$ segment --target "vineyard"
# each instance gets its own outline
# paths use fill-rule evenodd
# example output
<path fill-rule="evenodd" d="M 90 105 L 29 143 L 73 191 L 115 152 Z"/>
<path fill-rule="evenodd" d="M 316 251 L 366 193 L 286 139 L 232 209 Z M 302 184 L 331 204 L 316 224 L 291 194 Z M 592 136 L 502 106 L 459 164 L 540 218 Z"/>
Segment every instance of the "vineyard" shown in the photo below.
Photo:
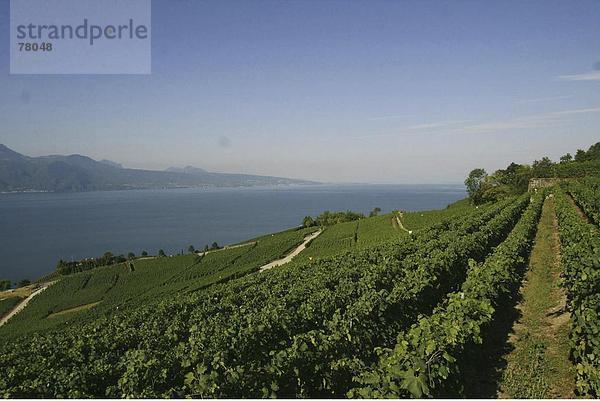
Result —
<path fill-rule="evenodd" d="M 567 188 L 568 192 L 573 198 L 577 204 L 584 212 L 590 220 L 598 226 L 600 225 L 600 179 L 594 178 L 587 178 L 580 182 L 567 184 Z"/>
<path fill-rule="evenodd" d="M 0 397 L 219 397 L 284 397 L 289 398 L 462 396 L 465 368 L 473 354 L 482 353 L 489 330 L 522 285 L 542 215 L 557 221 L 562 277 L 560 282 L 566 293 L 570 332 L 571 361 L 576 367 L 577 394 L 591 397 L 600 394 L 600 232 L 598 225 L 599 181 L 583 180 L 531 195 L 514 196 L 475 208 L 465 202 L 441 211 L 403 213 L 402 218 L 412 235 L 395 227 L 395 213 L 331 225 L 290 264 L 257 274 L 259 266 L 284 255 L 317 227 L 298 229 L 260 237 L 241 246 L 195 255 L 136 260 L 131 268 L 125 263 L 67 276 L 30 302 L 27 308 L 0 329 Z"/>
<path fill-rule="evenodd" d="M 196 291 L 216 283 L 226 281 L 257 270 L 264 264 L 283 255 L 302 241 L 305 235 L 316 230 L 312 229 L 291 230 L 267 236 L 247 246 L 209 252 L 202 256 L 194 254 L 170 257 L 140 259 L 133 262 L 133 272 L 127 263 L 109 266 L 67 276 L 33 300 L 24 311 L 13 318 L 10 323 L 0 328 L 0 335 L 9 337 L 59 326 L 63 326 L 95 319 L 106 314 L 118 313 L 157 302 L 162 299 Z M 66 310 L 95 303 L 99 304 L 84 315 L 68 314 L 49 320 L 47 316 Z"/>
<path fill-rule="evenodd" d="M 0 300 L 0 318 L 4 316 L 10 312 L 22 299 L 19 297 L 13 297 L 9 298 Z"/>
<path fill-rule="evenodd" d="M 396 221 L 397 213 L 393 213 L 384 215 L 337 224 L 327 228 L 323 234 L 310 243 L 310 247 L 297 258 L 297 262 L 305 262 L 319 258 L 333 256 L 345 251 L 354 250 L 371 246 L 401 236 L 406 236 L 407 232 L 399 228 Z M 459 201 L 445 209 L 415 212 L 404 212 L 402 218 L 404 225 L 410 229 L 422 229 L 437 223 L 442 220 L 455 217 L 473 210 L 473 206 L 464 201 Z"/>
<path fill-rule="evenodd" d="M 559 218 L 559 227 L 562 246 L 562 262 L 564 269 L 564 283 L 568 296 L 568 306 L 571 313 L 571 327 L 570 338 L 572 353 L 577 369 L 577 387 L 581 394 L 600 396 L 600 253 L 600 231 L 597 226 L 584 222 L 574 209 L 564 193 L 559 193 L 557 200 L 557 214 Z M 595 195 L 580 188 L 575 188 L 575 194 L 586 196 L 576 197 L 578 201 L 595 201 L 596 211 L 600 201 L 599 194 L 596 190 Z"/>

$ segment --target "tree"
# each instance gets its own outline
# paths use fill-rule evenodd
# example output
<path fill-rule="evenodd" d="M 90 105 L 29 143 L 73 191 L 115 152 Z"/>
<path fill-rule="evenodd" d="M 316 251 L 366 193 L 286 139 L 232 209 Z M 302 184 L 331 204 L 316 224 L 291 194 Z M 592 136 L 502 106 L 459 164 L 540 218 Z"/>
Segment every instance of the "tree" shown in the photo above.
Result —
<path fill-rule="evenodd" d="M 490 176 L 482 186 L 481 195 L 481 203 L 496 201 L 500 199 L 504 198 L 513 194 L 513 189 L 508 185 L 504 184 L 494 185 L 489 178 L 494 176 Z"/>
<path fill-rule="evenodd" d="M 321 214 L 317 216 L 315 225 L 319 225 L 324 227 L 329 226 L 340 223 L 358 220 L 366 217 L 360 213 L 356 213 L 348 210 L 346 211 L 334 212 L 326 211 Z"/>
<path fill-rule="evenodd" d="M 568 163 L 574 160 L 571 154 L 569 153 L 566 154 L 560 157 L 560 163 L 565 164 L 563 163 Z"/>
<path fill-rule="evenodd" d="M 210 251 L 209 250 L 209 246 L 207 245 L 205 245 L 204 252 Z"/>
<path fill-rule="evenodd" d="M 374 217 L 378 215 L 381 211 L 381 208 L 377 207 L 376 207 L 370 212 L 369 217 Z"/>
<path fill-rule="evenodd" d="M 148 256 L 148 252 L 144 250 L 143 252 L 142 250 L 141 256 L 145 257 Z"/>
<path fill-rule="evenodd" d="M 600 159 L 600 142 L 598 142 L 590 146 L 590 147 L 586 153 L 586 160 L 596 160 Z"/>
<path fill-rule="evenodd" d="M 166 255 L 163 249 L 160 249 L 158 252 L 158 256 L 161 257 L 165 257 Z"/>
<path fill-rule="evenodd" d="M 188 248 L 188 252 L 191 253 L 195 253 L 196 251 L 194 246 L 192 245 L 191 244 Z"/>
<path fill-rule="evenodd" d="M 580 162 L 585 161 L 586 159 L 586 153 L 584 150 L 580 149 L 579 148 L 576 152 L 575 157 L 575 161 Z"/>
<path fill-rule="evenodd" d="M 25 287 L 26 286 L 31 284 L 31 281 L 27 279 L 23 279 L 17 283 L 17 288 Z"/>
<path fill-rule="evenodd" d="M 531 168 L 526 165 L 521 165 L 513 162 L 504 170 L 500 169 L 495 172 L 485 180 L 479 193 L 486 193 L 487 195 L 494 194 L 502 196 L 502 194 L 521 194 L 527 191 L 529 181 L 531 177 Z M 481 200 L 488 201 L 484 198 L 489 198 L 489 196 L 483 195 Z M 505 188 L 499 189 L 502 185 Z"/>
<path fill-rule="evenodd" d="M 468 176 L 464 183 L 465 183 L 469 197 L 474 204 L 478 204 L 481 203 L 482 197 L 482 186 L 488 176 L 485 170 L 481 168 L 478 168 L 471 171 Z"/>
<path fill-rule="evenodd" d="M 133 252 L 129 252 L 127 257 L 130 261 L 131 260 L 135 258 L 135 254 Z"/>
<path fill-rule="evenodd" d="M 548 157 L 544 157 L 540 160 L 535 160 L 532 165 L 533 172 L 534 178 L 549 178 L 554 176 L 554 164 Z"/>
<path fill-rule="evenodd" d="M 310 216 L 305 216 L 303 220 L 303 225 L 305 228 L 314 226 L 316 223 L 314 219 Z"/>
<path fill-rule="evenodd" d="M 532 167 L 528 165 L 521 165 L 516 172 L 515 180 L 514 184 L 516 189 L 516 193 L 519 194 L 525 193 L 528 189 L 529 182 L 533 175 Z"/>
<path fill-rule="evenodd" d="M 217 242 L 213 242 L 211 246 L 212 251 L 213 250 L 220 249 L 220 248 Z"/>
<path fill-rule="evenodd" d="M 9 280 L 0 280 L 0 291 L 4 291 L 10 289 L 11 287 L 11 281 Z"/>

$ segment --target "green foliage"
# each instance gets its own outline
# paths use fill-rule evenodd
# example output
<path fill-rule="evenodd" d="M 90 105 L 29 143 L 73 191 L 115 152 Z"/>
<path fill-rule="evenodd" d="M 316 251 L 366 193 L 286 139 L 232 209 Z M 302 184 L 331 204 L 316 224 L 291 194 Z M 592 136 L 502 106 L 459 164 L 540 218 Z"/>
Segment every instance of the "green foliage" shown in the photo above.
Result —
<path fill-rule="evenodd" d="M 437 224 L 447 219 L 454 219 L 476 210 L 476 207 L 484 211 L 486 206 L 475 206 L 466 199 L 448 206 L 446 209 L 422 211 L 410 212 L 402 212 L 402 222 L 406 229 L 413 230 L 422 229 Z"/>
<path fill-rule="evenodd" d="M 565 163 L 569 163 L 569 162 L 573 161 L 573 156 L 569 153 L 566 154 L 560 157 L 560 162 L 561 164 Z"/>
<path fill-rule="evenodd" d="M 507 168 L 498 170 L 491 175 L 487 176 L 481 187 L 479 196 L 481 203 L 486 202 L 497 201 L 505 198 L 509 196 L 521 194 L 527 191 L 530 178 L 536 175 L 535 174 L 532 167 L 511 163 Z"/>
<path fill-rule="evenodd" d="M 555 176 L 554 164 L 548 157 L 544 157 L 540 160 L 535 160 L 532 165 L 532 169 L 533 177 L 540 178 L 549 178 Z"/>
<path fill-rule="evenodd" d="M 334 212 L 326 211 L 321 214 L 314 219 L 310 216 L 306 216 L 303 220 L 303 227 L 320 226 L 325 227 L 337 224 L 342 223 L 359 220 L 365 217 L 362 213 L 356 213 L 349 210 L 347 211 Z"/>
<path fill-rule="evenodd" d="M 574 199 L 579 207 L 584 211 L 588 218 L 598 226 L 600 226 L 600 178 L 589 178 L 575 182 L 569 182 L 566 186 L 568 191 Z"/>
<path fill-rule="evenodd" d="M 114 256 L 111 252 L 106 252 L 103 256 L 95 258 L 89 258 L 77 261 L 68 262 L 61 260 L 58 261 L 56 267 L 56 272 L 61 275 L 67 275 L 92 269 L 103 266 L 106 266 L 121 263 L 127 260 L 123 255 Z M 129 254 L 129 260 L 136 256 L 132 253 Z"/>
<path fill-rule="evenodd" d="M 381 208 L 377 207 L 376 207 L 370 212 L 369 217 L 374 217 L 378 216 L 381 211 Z"/>
<path fill-rule="evenodd" d="M 357 227 L 355 231 L 354 245 L 357 249 L 382 243 L 390 239 L 406 237 L 404 232 L 398 231 L 394 224 L 394 214 L 385 214 L 363 219 L 357 221 Z"/>
<path fill-rule="evenodd" d="M 337 224 L 328 227 L 315 239 L 311 242 L 309 247 L 304 250 L 296 259 L 296 261 L 304 261 L 336 255 L 347 250 L 351 250 L 356 246 L 355 237 L 359 226 L 358 221 Z"/>
<path fill-rule="evenodd" d="M 534 161 L 531 166 L 512 163 L 504 170 L 500 169 L 489 175 L 482 169 L 472 170 L 465 182 L 470 200 L 475 204 L 501 200 L 509 196 L 522 194 L 527 191 L 530 178 L 566 178 L 592 176 L 600 177 L 600 141 L 590 147 L 588 151 L 578 150 L 574 160 L 568 153 L 560 158 L 560 163 L 556 164 L 547 157 Z"/>
<path fill-rule="evenodd" d="M 9 280 L 0 280 L 0 291 L 4 291 L 10 289 L 12 286 L 11 281 Z"/>
<path fill-rule="evenodd" d="M 507 237 L 481 265 L 470 260 L 467 276 L 459 291 L 451 292 L 445 301 L 435 308 L 431 315 L 423 317 L 408 330 L 399 334 L 394 349 L 380 349 L 377 363 L 362 372 L 355 379 L 361 386 L 350 391 L 348 395 L 370 398 L 407 397 L 419 397 L 432 394 L 435 389 L 452 375 L 457 373 L 457 361 L 466 345 L 483 341 L 480 334 L 483 326 L 491 321 L 499 300 L 510 293 L 519 284 L 521 275 L 519 273 L 531 248 L 543 202 L 542 196 L 536 196 L 518 223 Z"/>
<path fill-rule="evenodd" d="M 470 198 L 474 204 L 479 204 L 482 200 L 482 188 L 485 181 L 487 177 L 487 174 L 485 170 L 481 168 L 478 168 L 471 171 L 465 181 L 465 185 Z"/>
<path fill-rule="evenodd" d="M 349 250 L 357 249 L 377 244 L 390 239 L 406 236 L 404 232 L 397 230 L 394 226 L 394 218 L 392 214 L 387 214 L 333 225 L 325 228 L 324 232 L 311 242 L 309 247 L 296 257 L 294 261 L 307 261 L 339 254 Z"/>
<path fill-rule="evenodd" d="M 578 150 L 577 151 L 575 159 L 576 161 L 581 162 L 595 160 L 600 160 L 600 142 L 598 142 L 588 148 L 588 151 L 584 151 L 580 149 Z"/>
<path fill-rule="evenodd" d="M 31 284 L 31 281 L 28 279 L 23 279 L 19 281 L 16 286 L 19 288 L 27 286 Z"/>
<path fill-rule="evenodd" d="M 315 220 L 310 216 L 305 216 L 302 224 L 304 228 L 309 227 L 316 226 L 317 224 Z"/>
<path fill-rule="evenodd" d="M 407 233 L 399 228 L 396 221 L 397 213 L 393 213 L 342 223 L 327 227 L 321 235 L 311 242 L 308 248 L 296 257 L 295 261 L 303 262 L 336 255 L 349 250 L 355 250 L 374 245 L 390 239 L 407 239 Z M 415 230 L 426 228 L 442 222 L 446 219 L 454 218 L 476 210 L 466 199 L 452 204 L 447 209 L 415 212 L 404 212 L 401 218 L 406 229 Z"/>
<path fill-rule="evenodd" d="M 2 317 L 9 313 L 15 307 L 22 301 L 22 297 L 12 297 L 1 300 L 0 301 L 0 317 Z"/>
<path fill-rule="evenodd" d="M 561 246 L 561 261 L 564 271 L 563 275 L 564 285 L 568 295 L 568 306 L 571 313 L 571 327 L 570 338 L 572 349 L 572 354 L 577 370 L 577 388 L 581 394 L 596 397 L 600 396 L 600 291 L 600 231 L 598 227 L 587 223 L 580 217 L 564 193 L 558 191 L 556 200 Z"/>
<path fill-rule="evenodd" d="M 556 176 L 560 178 L 579 178 L 589 176 L 600 177 L 600 160 L 588 160 L 580 162 L 560 163 L 555 166 Z"/>

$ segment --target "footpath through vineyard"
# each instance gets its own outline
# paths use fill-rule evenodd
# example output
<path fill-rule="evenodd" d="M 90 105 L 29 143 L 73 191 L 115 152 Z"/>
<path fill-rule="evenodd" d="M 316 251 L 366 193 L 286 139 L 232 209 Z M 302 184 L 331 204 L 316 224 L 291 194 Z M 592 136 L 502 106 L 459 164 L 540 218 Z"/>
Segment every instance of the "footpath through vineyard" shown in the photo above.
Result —
<path fill-rule="evenodd" d="M 520 317 L 513 327 L 513 334 L 508 338 L 510 352 L 506 357 L 506 367 L 500 383 L 499 396 L 511 398 L 574 398 L 575 380 L 575 370 L 569 359 L 569 314 L 566 308 L 566 295 L 564 289 L 559 287 L 561 269 L 560 262 L 560 246 L 554 196 L 545 201 L 529 263 L 529 267 L 521 293 L 522 299 L 517 308 Z"/>

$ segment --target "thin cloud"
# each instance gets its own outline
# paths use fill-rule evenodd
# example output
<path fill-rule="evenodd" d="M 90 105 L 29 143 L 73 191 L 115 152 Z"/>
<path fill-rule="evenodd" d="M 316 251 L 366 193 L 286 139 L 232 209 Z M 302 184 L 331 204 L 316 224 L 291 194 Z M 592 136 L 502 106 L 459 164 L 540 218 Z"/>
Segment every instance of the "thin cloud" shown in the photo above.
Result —
<path fill-rule="evenodd" d="M 406 118 L 411 116 L 407 114 L 401 114 L 399 115 L 394 115 L 382 116 L 370 118 L 367 119 L 367 121 L 377 121 L 386 120 L 401 119 Z"/>
<path fill-rule="evenodd" d="M 594 108 L 576 109 L 566 110 L 544 113 L 534 114 L 513 119 L 493 121 L 494 122 L 483 123 L 462 127 L 454 131 L 462 133 L 485 133 L 510 130 L 523 129 L 541 128 L 553 125 L 565 119 L 565 116 L 593 113 L 600 113 L 600 106 Z"/>
<path fill-rule="evenodd" d="M 425 123 L 406 127 L 405 129 L 410 130 L 427 130 L 454 126 L 465 123 L 471 120 L 452 120 L 450 121 L 446 121 L 430 123 Z"/>
<path fill-rule="evenodd" d="M 559 80 L 570 81 L 600 81 L 600 71 L 590 71 L 592 72 L 587 72 L 578 74 L 570 75 L 563 75 L 558 77 Z"/>
<path fill-rule="evenodd" d="M 483 123 L 462 127 L 452 131 L 455 133 L 489 133 L 503 131 L 522 129 L 529 129 L 545 127 L 558 120 L 558 117 L 551 118 L 550 116 L 531 116 L 510 120 L 500 121 L 495 121 Z"/>
<path fill-rule="evenodd" d="M 568 110 L 556 112 L 553 114 L 562 115 L 570 115 L 574 114 L 591 113 L 596 113 L 600 112 L 600 107 L 595 107 L 597 108 L 578 109 L 574 110 Z"/>
<path fill-rule="evenodd" d="M 567 99 L 573 98 L 575 96 L 569 95 L 564 95 L 562 96 L 542 97 L 538 98 L 524 99 L 518 100 L 517 103 L 520 104 L 533 103 L 551 101 Z"/>
<path fill-rule="evenodd" d="M 584 114 L 600 113 L 600 107 L 592 107 L 594 108 L 572 109 L 543 113 L 539 113 L 510 119 L 466 124 L 471 120 L 451 121 L 430 123 L 410 126 L 401 128 L 395 132 L 367 135 L 355 136 L 354 139 L 373 139 L 383 137 L 398 137 L 423 133 L 430 134 L 481 134 L 514 130 L 529 129 L 549 127 L 566 120 L 570 116 Z"/>

